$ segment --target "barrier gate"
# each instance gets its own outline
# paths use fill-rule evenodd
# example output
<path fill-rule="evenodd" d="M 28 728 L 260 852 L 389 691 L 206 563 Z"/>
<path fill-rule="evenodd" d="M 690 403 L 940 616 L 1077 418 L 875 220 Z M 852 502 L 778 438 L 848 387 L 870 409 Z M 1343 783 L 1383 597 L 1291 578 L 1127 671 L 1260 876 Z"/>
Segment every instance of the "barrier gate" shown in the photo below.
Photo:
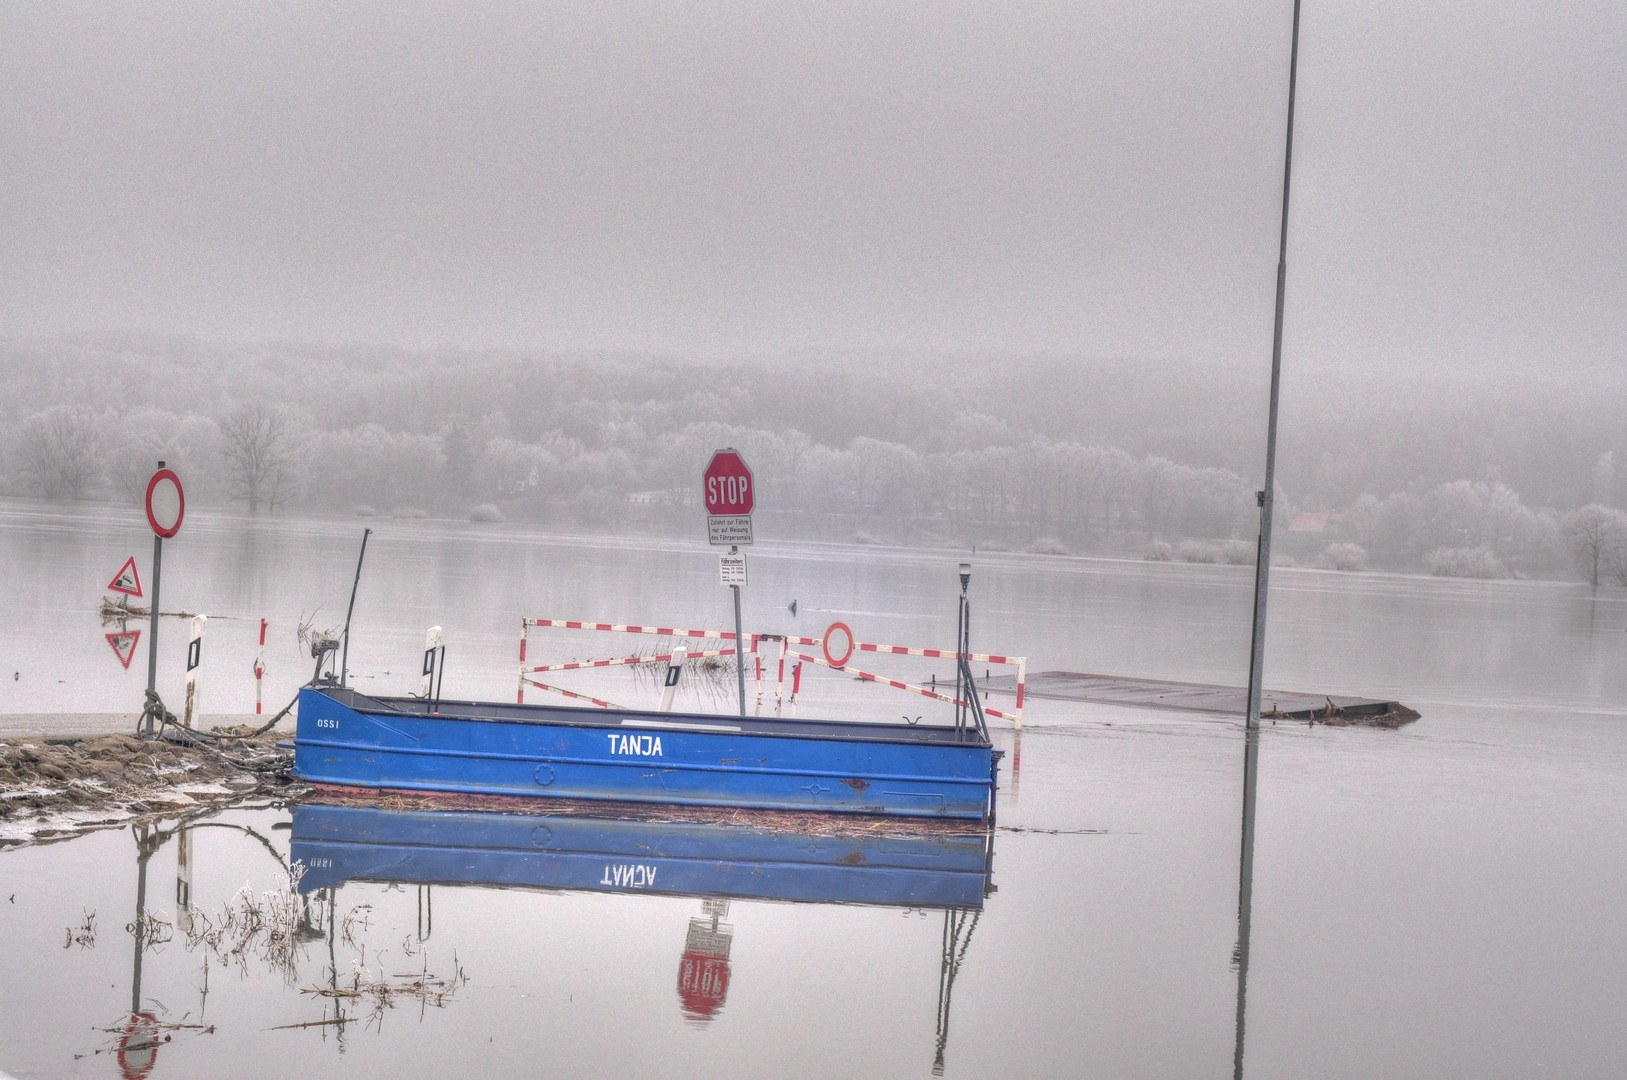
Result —
<path fill-rule="evenodd" d="M 983 705 L 984 715 L 1010 720 L 1016 730 L 1021 730 L 1025 693 L 1027 659 L 1023 657 L 881 644 L 857 641 L 844 623 L 833 623 L 822 638 L 771 634 L 746 634 L 745 652 L 752 657 L 756 691 L 756 714 L 762 716 L 765 692 L 763 645 L 776 647 L 773 716 L 795 715 L 803 664 L 815 664 L 870 682 L 956 705 L 968 705 L 949 693 L 849 666 L 854 653 L 903 655 L 1007 666 L 1015 669 L 1015 702 L 1010 713 Z M 685 661 L 738 656 L 740 651 L 734 632 L 726 631 L 525 617 L 520 636 L 517 702 L 523 704 L 527 686 L 583 701 L 600 708 L 620 709 L 624 706 L 541 681 L 535 676 L 552 673 L 672 662 L 675 651 L 549 664 L 531 665 L 527 659 L 529 636 L 532 627 L 716 641 L 720 647 L 685 652 Z M 785 696 L 786 662 L 793 661 L 789 701 Z M 833 643 L 840 655 L 832 655 Z"/>

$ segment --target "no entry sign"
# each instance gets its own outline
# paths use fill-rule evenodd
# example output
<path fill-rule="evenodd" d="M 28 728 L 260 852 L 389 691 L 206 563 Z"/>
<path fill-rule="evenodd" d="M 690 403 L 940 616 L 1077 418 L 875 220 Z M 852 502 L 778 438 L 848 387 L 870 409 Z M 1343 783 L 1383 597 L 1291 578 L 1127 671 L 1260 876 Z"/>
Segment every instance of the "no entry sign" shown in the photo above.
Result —
<path fill-rule="evenodd" d="M 184 492 L 178 477 L 172 469 L 162 468 L 153 474 L 146 489 L 145 508 L 148 521 L 155 534 L 162 538 L 173 538 L 178 532 L 184 517 L 185 507 Z"/>
<path fill-rule="evenodd" d="M 751 516 L 755 500 L 755 486 L 751 472 L 737 451 L 731 448 L 716 451 L 703 474 L 703 496 L 708 514 L 709 542 L 714 545 L 752 544 Z"/>

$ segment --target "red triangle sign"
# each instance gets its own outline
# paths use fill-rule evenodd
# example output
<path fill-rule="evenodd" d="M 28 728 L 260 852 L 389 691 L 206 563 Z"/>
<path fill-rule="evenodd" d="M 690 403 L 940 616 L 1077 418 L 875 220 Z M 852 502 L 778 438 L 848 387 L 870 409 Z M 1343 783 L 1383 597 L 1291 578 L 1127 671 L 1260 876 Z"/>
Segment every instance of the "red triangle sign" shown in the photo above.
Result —
<path fill-rule="evenodd" d="M 130 556 L 107 587 L 111 590 L 140 598 L 143 594 L 134 557 Z"/>
<path fill-rule="evenodd" d="M 129 667 L 141 635 L 140 629 L 105 634 L 105 637 L 125 669 Z"/>

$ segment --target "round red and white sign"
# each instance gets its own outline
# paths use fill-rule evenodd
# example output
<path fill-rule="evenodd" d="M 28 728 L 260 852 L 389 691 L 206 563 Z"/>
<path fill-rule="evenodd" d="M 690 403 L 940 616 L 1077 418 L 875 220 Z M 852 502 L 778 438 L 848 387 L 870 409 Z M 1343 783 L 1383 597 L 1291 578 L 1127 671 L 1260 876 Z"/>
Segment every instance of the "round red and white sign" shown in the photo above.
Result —
<path fill-rule="evenodd" d="M 823 653 L 827 662 L 834 668 L 841 669 L 851 657 L 855 646 L 852 631 L 844 622 L 834 622 L 826 631 L 822 640 Z M 842 650 L 839 658 L 833 654 L 833 640 L 839 643 L 838 648 Z"/>
<path fill-rule="evenodd" d="M 171 538 L 178 533 L 184 517 L 185 505 L 184 492 L 178 477 L 173 470 L 165 468 L 153 473 L 146 490 L 145 503 L 146 516 L 152 529 L 160 538 Z"/>

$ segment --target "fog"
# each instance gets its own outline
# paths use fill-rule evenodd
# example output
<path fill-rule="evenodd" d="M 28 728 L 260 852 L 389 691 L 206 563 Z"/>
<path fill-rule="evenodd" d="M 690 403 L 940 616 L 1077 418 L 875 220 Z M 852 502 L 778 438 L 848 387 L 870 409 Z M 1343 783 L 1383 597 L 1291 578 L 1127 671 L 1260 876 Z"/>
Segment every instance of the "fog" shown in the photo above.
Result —
<path fill-rule="evenodd" d="M 260 512 L 483 514 L 571 527 L 680 529 L 691 515 L 696 456 L 725 441 L 757 454 L 770 511 L 795 535 L 1224 559 L 1252 536 L 1270 352 L 1291 7 L 1287 4 L 656 4 L 7 5 L 0 19 L 0 359 L 7 376 L 5 495 L 120 499 L 158 451 L 189 464 L 202 494 Z M 1341 516 L 1282 548 L 1286 558 L 1339 563 L 1358 545 L 1364 564 L 1419 571 L 1485 548 L 1481 571 L 1559 576 L 1577 573 L 1575 512 L 1627 506 L 1624 398 L 1627 100 L 1619 91 L 1627 12 L 1619 3 L 1306 5 L 1302 30 L 1284 353 L 1282 526 L 1304 513 Z M 282 464 L 258 480 L 233 474 L 231 443 L 247 422 L 273 426 Z"/>
<path fill-rule="evenodd" d="M 1291 6 L 1286 3 L 711 3 L 519 4 L 9 4 L 0 15 L 0 168 L 8 208 L 0 235 L 0 323 L 11 333 L 130 329 L 223 338 L 736 352 L 815 346 L 1017 350 L 1255 363 L 1269 349 Z M 1302 39 L 1288 346 L 1295 360 L 1546 363 L 1557 357 L 1612 362 L 1622 354 L 1627 228 L 1618 188 L 1627 166 L 1627 99 L 1620 92 L 1627 10 L 1613 2 L 1497 3 L 1306 5 Z"/>

